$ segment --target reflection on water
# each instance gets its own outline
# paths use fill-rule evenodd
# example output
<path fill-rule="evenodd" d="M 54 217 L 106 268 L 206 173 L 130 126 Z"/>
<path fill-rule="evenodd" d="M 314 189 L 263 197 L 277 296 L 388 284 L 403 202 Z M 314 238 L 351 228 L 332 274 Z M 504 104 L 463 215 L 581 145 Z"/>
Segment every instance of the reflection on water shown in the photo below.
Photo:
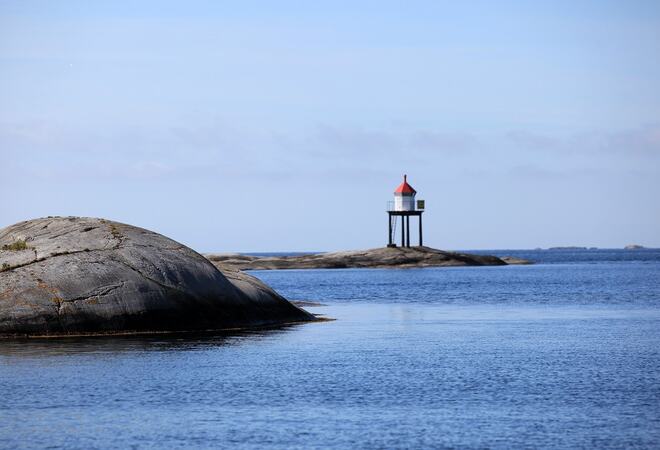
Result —
<path fill-rule="evenodd" d="M 29 338 L 6 339 L 0 340 L 0 357 L 14 357 L 18 358 L 35 357 L 53 357 L 86 353 L 107 354 L 127 352 L 190 351 L 203 350 L 214 347 L 230 345 L 240 345 L 247 341 L 254 341 L 288 332 L 301 324 L 289 324 L 279 326 L 227 331 L 169 333 L 122 335 L 88 336 L 37 338 Z"/>

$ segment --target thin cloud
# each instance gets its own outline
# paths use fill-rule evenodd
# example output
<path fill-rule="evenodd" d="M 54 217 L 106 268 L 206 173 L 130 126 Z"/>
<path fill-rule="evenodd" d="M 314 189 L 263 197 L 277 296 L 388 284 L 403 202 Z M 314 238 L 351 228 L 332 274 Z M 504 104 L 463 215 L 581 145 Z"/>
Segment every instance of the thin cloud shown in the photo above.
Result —
<path fill-rule="evenodd" d="M 477 138 L 473 134 L 463 133 L 442 132 L 426 130 L 418 130 L 410 134 L 407 138 L 408 146 L 414 148 L 437 151 L 443 153 L 458 154 L 473 150 L 477 147 L 479 143 Z"/>
<path fill-rule="evenodd" d="M 478 147 L 478 139 L 473 134 L 454 132 L 444 132 L 433 130 L 396 131 L 376 130 L 370 130 L 358 128 L 343 128 L 323 126 L 306 141 L 318 149 L 321 154 L 352 153 L 367 155 L 410 157 L 424 160 L 428 151 L 450 155 L 460 154 Z"/>
<path fill-rule="evenodd" d="M 505 133 L 504 140 L 515 148 L 529 151 L 558 152 L 590 156 L 607 153 L 622 156 L 660 156 L 660 124 L 652 124 L 626 130 L 610 131 L 598 131 L 586 133 L 578 133 L 567 136 L 555 136 L 526 131 L 516 130 Z"/>
<path fill-rule="evenodd" d="M 521 130 L 514 130 L 505 134 L 505 139 L 517 146 L 534 150 L 551 150 L 561 148 L 564 144 L 561 139 L 542 134 L 535 133 Z"/>
<path fill-rule="evenodd" d="M 610 151 L 628 154 L 647 155 L 660 155 L 660 124 L 653 124 L 631 130 L 611 134 L 605 138 L 604 148 Z"/>

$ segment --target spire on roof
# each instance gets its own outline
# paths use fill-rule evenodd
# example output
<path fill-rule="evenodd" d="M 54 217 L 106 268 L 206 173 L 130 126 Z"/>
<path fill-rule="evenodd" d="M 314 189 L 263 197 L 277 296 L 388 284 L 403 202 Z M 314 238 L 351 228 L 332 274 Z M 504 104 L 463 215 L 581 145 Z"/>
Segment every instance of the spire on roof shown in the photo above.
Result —
<path fill-rule="evenodd" d="M 407 175 L 404 174 L 404 176 L 403 183 L 400 184 L 394 192 L 394 194 L 409 195 L 415 195 L 416 193 L 415 189 L 410 186 L 407 181 Z"/>

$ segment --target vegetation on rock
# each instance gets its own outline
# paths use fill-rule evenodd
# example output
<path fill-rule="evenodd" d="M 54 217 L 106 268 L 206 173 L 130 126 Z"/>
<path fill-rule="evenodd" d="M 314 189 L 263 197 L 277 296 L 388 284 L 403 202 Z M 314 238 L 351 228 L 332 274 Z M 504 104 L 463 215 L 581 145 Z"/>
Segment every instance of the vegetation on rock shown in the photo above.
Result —
<path fill-rule="evenodd" d="M 6 244 L 2 246 L 2 250 L 13 251 L 18 251 L 25 250 L 29 249 L 25 240 L 18 240 L 10 244 Z"/>

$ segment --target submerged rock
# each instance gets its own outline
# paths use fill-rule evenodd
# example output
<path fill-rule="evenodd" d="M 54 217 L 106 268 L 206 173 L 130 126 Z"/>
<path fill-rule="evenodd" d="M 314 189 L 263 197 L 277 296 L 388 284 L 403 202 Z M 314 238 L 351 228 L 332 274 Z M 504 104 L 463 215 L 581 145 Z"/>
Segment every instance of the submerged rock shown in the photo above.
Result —
<path fill-rule="evenodd" d="M 71 217 L 52 217 L 21 222 L 0 230 L 0 335 L 32 335 L 225 329 L 252 326 L 265 326 L 290 322 L 314 320 L 313 316 L 292 304 L 254 277 L 233 271 L 223 274 L 204 257 L 187 247 L 161 235 L 141 228 L 102 219 Z"/>
<path fill-rule="evenodd" d="M 401 247 L 385 247 L 366 250 L 347 251 L 279 257 L 262 257 L 246 255 L 226 254 L 210 254 L 206 255 L 217 267 L 222 268 L 232 267 L 240 270 L 259 269 L 299 269 L 322 268 L 402 268 L 425 267 L 460 266 L 505 265 L 510 264 L 529 264 L 529 261 L 517 258 L 501 259 L 497 257 L 488 255 L 479 255 L 449 252 L 422 246 L 409 248 Z"/>

